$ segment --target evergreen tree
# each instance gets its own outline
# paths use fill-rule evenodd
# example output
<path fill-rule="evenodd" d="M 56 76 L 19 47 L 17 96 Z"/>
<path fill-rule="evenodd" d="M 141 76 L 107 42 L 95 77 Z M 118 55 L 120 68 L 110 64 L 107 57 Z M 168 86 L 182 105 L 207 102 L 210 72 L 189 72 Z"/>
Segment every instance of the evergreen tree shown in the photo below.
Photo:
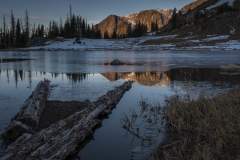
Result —
<path fill-rule="evenodd" d="M 41 25 L 41 27 L 40 31 L 39 36 L 44 36 L 44 25 Z"/>
<path fill-rule="evenodd" d="M 95 38 L 97 39 L 101 39 L 101 32 L 99 28 L 95 33 Z"/>
<path fill-rule="evenodd" d="M 155 31 L 155 23 L 153 22 L 151 22 L 151 32 Z"/>
<path fill-rule="evenodd" d="M 67 14 L 67 18 L 64 25 L 64 37 L 66 38 L 70 38 L 71 36 L 71 30 L 70 21 L 68 17 L 68 16 Z"/>
<path fill-rule="evenodd" d="M 16 31 L 16 42 L 15 40 L 16 47 L 21 47 L 21 31 L 19 19 L 17 20 Z"/>
<path fill-rule="evenodd" d="M 0 30 L 0 49 L 3 48 L 3 31 L 1 27 Z"/>
<path fill-rule="evenodd" d="M 69 10 L 70 17 L 70 21 L 72 18 L 72 9 L 71 4 L 69 7 L 70 11 Z"/>
<path fill-rule="evenodd" d="M 48 38 L 52 38 L 52 22 L 50 20 L 48 33 Z"/>
<path fill-rule="evenodd" d="M 147 31 L 147 25 L 144 25 L 142 22 L 141 28 L 141 32 L 142 30 L 141 35 L 141 36 L 145 34 L 143 33 L 146 33 Z"/>
<path fill-rule="evenodd" d="M 11 11 L 11 39 L 12 47 L 15 47 L 15 18 L 14 18 L 12 10 Z"/>
<path fill-rule="evenodd" d="M 76 32 L 77 35 L 76 36 L 79 41 L 80 37 L 82 37 L 81 25 L 81 21 L 79 16 L 77 16 L 76 25 L 76 30 L 77 34 Z"/>
<path fill-rule="evenodd" d="M 95 32 L 94 27 L 92 22 L 91 31 L 91 38 L 97 38 L 95 36 Z"/>
<path fill-rule="evenodd" d="M 32 32 L 30 33 L 32 33 L 31 38 L 32 38 L 36 37 L 35 32 L 36 28 L 35 30 L 35 21 L 34 24 L 32 28 Z"/>
<path fill-rule="evenodd" d="M 84 37 L 85 39 L 86 35 L 86 31 L 85 20 L 83 18 L 82 23 L 82 28 L 81 26 L 82 30 L 82 37 Z"/>
<path fill-rule="evenodd" d="M 198 11 L 196 11 L 195 16 L 194 22 L 195 24 L 198 23 L 198 18 L 199 20 L 200 15 Z"/>
<path fill-rule="evenodd" d="M 131 37 L 133 36 L 131 25 L 128 25 L 127 30 L 126 37 L 130 38 Z"/>
<path fill-rule="evenodd" d="M 76 18 L 74 14 L 73 13 L 71 20 L 71 38 L 77 37 L 76 36 Z"/>
<path fill-rule="evenodd" d="M 104 39 L 109 39 L 110 38 L 107 30 L 104 32 Z"/>
<path fill-rule="evenodd" d="M 6 27 L 5 14 L 3 17 L 3 44 L 4 48 L 7 48 L 7 44 L 6 31 Z"/>
<path fill-rule="evenodd" d="M 143 24 L 140 23 L 140 20 L 135 26 L 135 27 L 132 33 L 133 37 L 139 37 L 145 35 L 143 34 L 147 32 L 147 26 Z"/>
<path fill-rule="evenodd" d="M 28 42 L 30 30 L 29 18 L 27 9 L 26 8 L 25 15 L 25 38 L 24 36 L 25 40 L 25 44 Z"/>
<path fill-rule="evenodd" d="M 155 25 L 155 31 L 159 29 L 157 20 L 156 18 Z"/>
<path fill-rule="evenodd" d="M 55 38 L 55 37 L 59 36 L 59 30 L 57 22 L 53 21 L 52 20 L 51 34 L 51 38 Z"/>
<path fill-rule="evenodd" d="M 39 23 L 35 31 L 35 37 L 39 37 L 40 29 L 40 25 Z"/>
<path fill-rule="evenodd" d="M 91 38 L 91 30 L 89 24 L 87 26 L 87 38 Z"/>
<path fill-rule="evenodd" d="M 117 34 L 116 29 L 115 27 L 111 37 L 112 39 L 116 39 L 117 38 Z"/>
<path fill-rule="evenodd" d="M 172 25 L 172 29 L 176 29 L 177 25 L 177 17 L 176 8 L 174 8 L 173 11 L 172 20 L 171 18 Z"/>
<path fill-rule="evenodd" d="M 22 23 L 21 18 L 20 20 L 20 24 L 22 33 L 21 34 L 21 44 L 22 48 L 26 43 L 25 36 L 25 29 Z"/>
<path fill-rule="evenodd" d="M 62 20 L 60 16 L 60 23 L 59 27 L 60 33 L 59 33 L 62 38 L 64 35 L 64 31 L 62 23 Z"/>

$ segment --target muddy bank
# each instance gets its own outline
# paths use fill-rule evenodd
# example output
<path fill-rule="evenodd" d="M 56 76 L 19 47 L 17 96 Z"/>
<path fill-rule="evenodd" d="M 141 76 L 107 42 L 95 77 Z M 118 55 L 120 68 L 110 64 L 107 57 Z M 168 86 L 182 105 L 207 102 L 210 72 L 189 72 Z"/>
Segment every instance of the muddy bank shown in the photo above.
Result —
<path fill-rule="evenodd" d="M 49 127 L 53 124 L 68 117 L 73 114 L 82 110 L 86 108 L 91 107 L 91 103 L 88 101 L 83 102 L 75 101 L 66 101 L 68 102 L 61 101 L 57 101 L 51 100 L 53 101 L 46 101 L 45 106 L 42 113 L 39 124 L 36 130 L 38 132 Z"/>

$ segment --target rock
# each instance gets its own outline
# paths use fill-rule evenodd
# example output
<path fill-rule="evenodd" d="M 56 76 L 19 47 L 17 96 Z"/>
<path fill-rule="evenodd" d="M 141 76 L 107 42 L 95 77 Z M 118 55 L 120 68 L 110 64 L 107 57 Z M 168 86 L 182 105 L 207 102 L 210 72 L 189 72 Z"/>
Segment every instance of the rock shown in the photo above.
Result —
<path fill-rule="evenodd" d="M 114 60 L 109 64 L 112 65 L 122 65 L 126 64 L 122 62 L 117 59 L 115 60 Z"/>

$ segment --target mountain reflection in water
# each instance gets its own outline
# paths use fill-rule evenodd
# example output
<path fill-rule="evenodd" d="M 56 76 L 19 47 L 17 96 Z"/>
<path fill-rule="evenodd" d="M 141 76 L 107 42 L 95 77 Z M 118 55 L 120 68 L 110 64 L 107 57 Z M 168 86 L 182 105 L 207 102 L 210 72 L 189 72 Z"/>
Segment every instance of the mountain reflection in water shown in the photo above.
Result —
<path fill-rule="evenodd" d="M 129 80 L 134 81 L 139 84 L 145 86 L 169 86 L 170 82 L 175 80 L 180 81 L 201 81 L 224 82 L 229 82 L 232 84 L 236 84 L 240 82 L 240 73 L 233 75 L 225 74 L 221 69 L 217 68 L 175 68 L 165 72 L 158 72 L 160 71 L 154 72 L 117 72 L 101 73 L 102 76 L 106 78 L 110 81 L 125 80 L 125 81 Z M 31 90 L 31 83 L 33 77 L 37 77 L 39 75 L 46 75 L 46 72 L 36 71 L 11 70 L 0 70 L 0 76 L 3 71 L 6 76 L 9 83 L 9 77 L 13 72 L 15 84 L 17 89 L 18 81 L 28 81 Z M 83 73 L 78 74 L 58 73 L 51 73 L 51 77 L 54 78 L 65 77 L 72 83 L 80 83 L 84 80 L 86 80 L 89 74 Z"/>
<path fill-rule="evenodd" d="M 169 85 L 170 80 L 166 74 L 167 73 L 159 72 L 129 72 L 125 73 L 119 72 L 121 73 L 110 72 L 112 73 L 101 73 L 102 75 L 108 79 L 108 80 L 113 81 L 120 79 L 128 81 L 126 80 L 129 80 L 134 81 L 144 86 L 165 86 Z"/>
<path fill-rule="evenodd" d="M 110 81 L 115 81 L 120 79 L 125 80 L 131 80 L 136 82 L 144 86 L 167 86 L 170 84 L 170 80 L 173 81 L 175 80 L 180 81 L 201 81 L 222 82 L 229 82 L 233 84 L 236 84 L 240 82 L 240 72 L 239 74 L 231 75 L 225 74 L 222 69 L 216 68 L 175 68 L 165 72 L 126 72 L 124 73 L 120 72 L 100 73 Z"/>

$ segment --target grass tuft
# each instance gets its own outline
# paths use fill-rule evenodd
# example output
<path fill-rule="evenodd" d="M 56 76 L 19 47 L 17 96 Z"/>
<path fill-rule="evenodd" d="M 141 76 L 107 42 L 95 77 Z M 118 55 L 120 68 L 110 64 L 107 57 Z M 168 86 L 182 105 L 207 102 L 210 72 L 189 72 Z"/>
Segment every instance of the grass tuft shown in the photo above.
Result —
<path fill-rule="evenodd" d="M 172 133 L 175 133 L 176 141 L 164 146 L 160 146 L 158 149 L 150 159 L 236 159 L 240 158 L 240 89 L 237 88 L 212 99 L 208 98 L 202 93 L 197 100 L 183 99 L 177 96 L 170 98 L 165 107 L 165 114 L 167 121 L 167 123 Z"/>

